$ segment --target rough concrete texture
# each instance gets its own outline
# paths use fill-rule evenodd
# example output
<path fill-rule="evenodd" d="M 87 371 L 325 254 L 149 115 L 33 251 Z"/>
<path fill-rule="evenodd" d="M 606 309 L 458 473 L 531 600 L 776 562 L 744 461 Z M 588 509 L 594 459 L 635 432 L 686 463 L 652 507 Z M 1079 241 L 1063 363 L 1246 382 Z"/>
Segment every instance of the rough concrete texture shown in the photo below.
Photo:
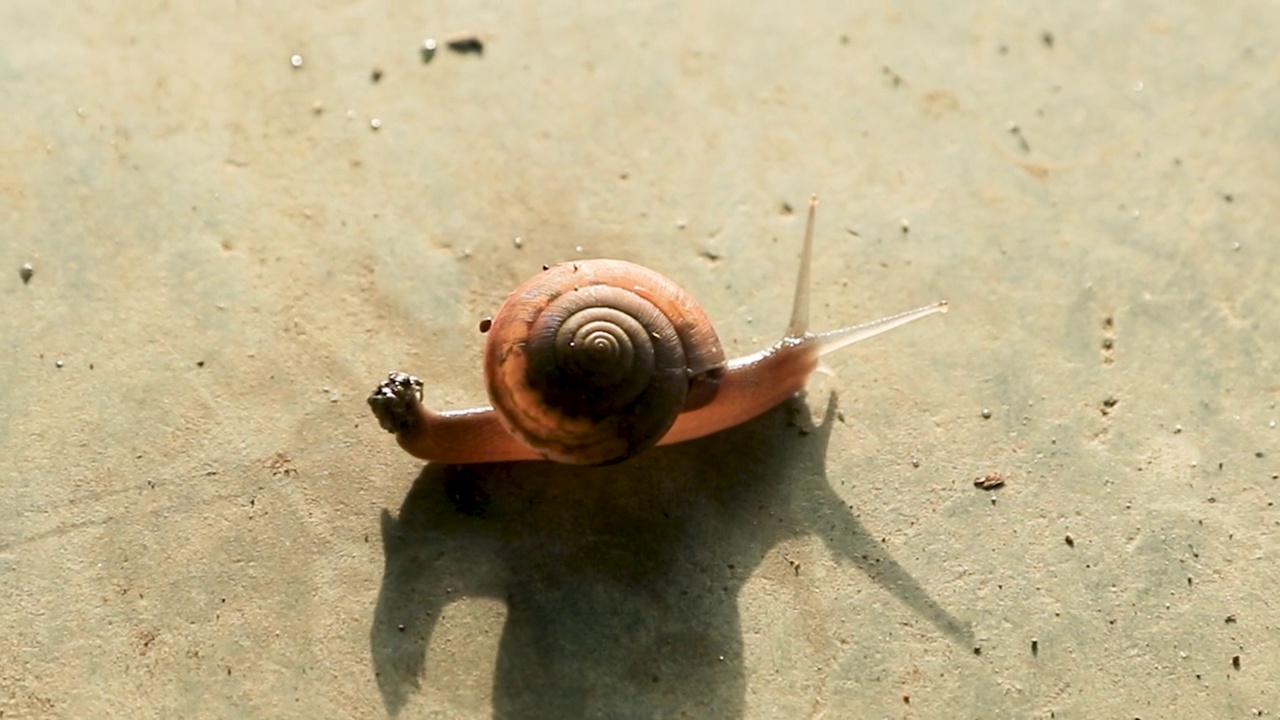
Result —
<path fill-rule="evenodd" d="M 1272 3 L 1026 3 L 1009 1 L 733 5 L 579 3 L 5 3 L 0 6 L 0 304 L 0 473 L 0 716 L 41 717 L 828 718 L 1242 718 L 1280 714 L 1279 515 L 1280 179 L 1280 5 Z M 702 301 L 732 354 L 771 343 L 785 324 L 807 193 L 822 195 L 813 309 L 819 329 L 871 319 L 945 296 L 953 311 L 842 352 L 800 401 L 724 434 L 593 471 L 534 464 L 423 469 L 371 421 L 364 396 L 392 368 L 423 375 L 431 404 L 448 409 L 483 403 L 477 322 L 543 263 L 596 255 L 633 259 L 672 276 Z M 483 53 L 418 55 L 423 38 L 476 33 Z M 972 480 L 993 471 L 1007 483 L 984 492 Z"/>

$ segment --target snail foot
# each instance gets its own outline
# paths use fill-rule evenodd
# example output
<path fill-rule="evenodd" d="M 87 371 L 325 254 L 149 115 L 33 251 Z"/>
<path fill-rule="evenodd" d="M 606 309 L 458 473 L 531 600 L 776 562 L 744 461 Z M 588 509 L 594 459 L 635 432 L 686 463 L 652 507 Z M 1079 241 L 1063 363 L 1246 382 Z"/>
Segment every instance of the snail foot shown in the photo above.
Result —
<path fill-rule="evenodd" d="M 383 429 L 392 433 L 397 433 L 407 429 L 413 424 L 414 415 L 411 409 L 414 404 L 422 401 L 423 382 L 418 378 L 403 372 L 390 372 L 387 380 L 379 384 L 367 399 L 374 415 Z"/>

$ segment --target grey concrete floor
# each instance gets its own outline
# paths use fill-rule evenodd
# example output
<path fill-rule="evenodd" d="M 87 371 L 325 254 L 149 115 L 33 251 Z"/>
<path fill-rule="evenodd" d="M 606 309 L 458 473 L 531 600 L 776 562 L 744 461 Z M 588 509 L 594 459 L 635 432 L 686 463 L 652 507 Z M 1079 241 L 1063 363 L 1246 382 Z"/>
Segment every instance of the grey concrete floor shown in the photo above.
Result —
<path fill-rule="evenodd" d="M 515 3 L 10 3 L 0 4 L 0 304 L 0 473 L 0 713 L 3 717 L 872 718 L 1242 718 L 1280 714 L 1279 449 L 1280 5 L 1273 3 L 848 3 L 739 5 Z M 424 469 L 371 422 L 364 395 L 391 368 L 422 374 L 431 404 L 448 409 L 484 402 L 477 322 L 544 262 L 605 255 L 644 263 L 676 279 L 702 301 L 732 355 L 772 343 L 785 324 L 803 218 L 807 194 L 821 194 L 814 323 L 829 329 L 947 297 L 952 312 L 840 353 L 803 399 L 724 434 L 594 471 L 533 464 Z M 418 56 L 423 38 L 476 32 L 484 53 Z M 983 492 L 972 478 L 999 471 L 1005 487 Z"/>

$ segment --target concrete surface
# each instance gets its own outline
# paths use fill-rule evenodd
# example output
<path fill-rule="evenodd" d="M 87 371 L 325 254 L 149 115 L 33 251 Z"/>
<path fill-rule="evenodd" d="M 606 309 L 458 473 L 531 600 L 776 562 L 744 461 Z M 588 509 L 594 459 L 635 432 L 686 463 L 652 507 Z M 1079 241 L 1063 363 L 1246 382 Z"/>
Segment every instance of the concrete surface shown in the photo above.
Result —
<path fill-rule="evenodd" d="M 0 716 L 18 717 L 816 718 L 1239 718 L 1279 714 L 1278 560 L 1280 272 L 1280 6 L 1273 3 L 1008 3 L 711 4 L 527 3 L 6 3 L 0 6 L 0 270 L 0 448 L 6 458 L 0 490 Z M 731 352 L 753 352 L 784 327 L 802 221 L 807 193 L 821 194 L 814 313 L 819 328 L 866 320 L 946 296 L 954 311 L 843 352 L 800 402 L 719 436 L 594 471 L 537 465 L 422 469 L 371 422 L 363 397 L 393 367 L 426 376 L 431 403 L 448 409 L 482 402 L 477 321 L 542 263 L 596 254 L 638 260 L 675 278 L 702 300 Z M 483 54 L 418 56 L 422 38 L 477 32 Z M 990 471 L 1008 480 L 992 492 L 971 483 Z"/>

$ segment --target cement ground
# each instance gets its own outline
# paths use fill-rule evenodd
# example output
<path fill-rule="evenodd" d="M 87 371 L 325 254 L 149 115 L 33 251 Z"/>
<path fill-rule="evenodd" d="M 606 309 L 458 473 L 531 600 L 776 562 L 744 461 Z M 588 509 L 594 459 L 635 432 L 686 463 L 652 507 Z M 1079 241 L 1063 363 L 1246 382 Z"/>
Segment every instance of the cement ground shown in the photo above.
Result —
<path fill-rule="evenodd" d="M 1280 302 L 1280 4 L 1247 2 L 702 4 L 550 2 L 5 3 L 0 8 L 0 379 L 0 578 L 0 717 L 369 718 L 1246 718 L 1278 714 L 1280 509 Z M 702 301 L 732 355 L 772 343 L 786 323 L 806 197 L 821 194 L 813 315 L 821 330 L 947 298 L 953 311 L 840 353 L 800 400 L 732 431 L 599 470 L 533 464 L 423 469 L 372 422 L 364 396 L 392 368 L 423 375 L 431 404 L 450 409 L 484 402 L 477 322 L 543 263 L 599 255 L 636 260 L 673 277 Z M 483 52 L 449 52 L 444 39 L 474 33 Z M 983 491 L 972 480 L 998 471 L 1005 486 Z M 428 64 L 418 50 L 428 36 L 442 43 Z"/>

